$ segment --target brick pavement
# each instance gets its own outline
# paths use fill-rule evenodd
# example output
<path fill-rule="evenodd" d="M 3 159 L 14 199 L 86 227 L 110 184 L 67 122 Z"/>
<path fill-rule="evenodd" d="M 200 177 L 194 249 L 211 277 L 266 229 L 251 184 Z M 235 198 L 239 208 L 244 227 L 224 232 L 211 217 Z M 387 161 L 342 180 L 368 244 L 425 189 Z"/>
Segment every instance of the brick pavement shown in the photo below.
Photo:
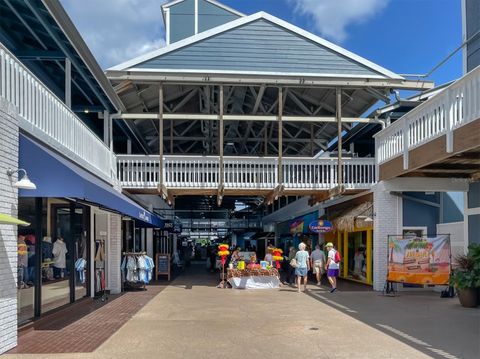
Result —
<path fill-rule="evenodd" d="M 154 284 L 147 286 L 147 291 L 137 291 L 127 292 L 111 297 L 107 302 L 103 303 L 99 300 L 87 299 L 53 314 L 46 316 L 33 324 L 33 328 L 19 333 L 18 346 L 7 353 L 10 354 L 86 353 L 94 351 L 117 331 L 154 297 L 166 287 Z"/>

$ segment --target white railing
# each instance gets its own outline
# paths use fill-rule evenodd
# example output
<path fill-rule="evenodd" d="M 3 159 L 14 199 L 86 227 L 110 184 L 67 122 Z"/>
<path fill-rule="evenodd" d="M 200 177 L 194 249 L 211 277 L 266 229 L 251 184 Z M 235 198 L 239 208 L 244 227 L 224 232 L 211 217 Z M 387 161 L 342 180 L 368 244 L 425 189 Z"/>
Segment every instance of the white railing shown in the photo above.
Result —
<path fill-rule="evenodd" d="M 10 52 L 0 43 L 0 96 L 12 103 L 16 106 L 20 117 L 20 127 L 27 132 L 73 160 L 83 167 L 107 180 L 111 183 L 114 182 L 116 159 L 109 149 L 80 119 Z"/>
<path fill-rule="evenodd" d="M 453 152 L 453 130 L 480 118 L 480 66 L 473 70 L 446 88 L 436 96 L 415 108 L 388 127 L 375 135 L 376 147 L 376 157 L 379 165 L 403 154 L 404 158 L 404 169 L 408 169 L 408 151 L 441 136 L 446 135 L 446 146 L 447 152 Z"/>
<path fill-rule="evenodd" d="M 220 184 L 220 158 L 216 156 L 164 156 L 164 167 L 163 171 L 166 188 L 184 189 L 217 189 Z M 229 157 L 224 157 L 224 171 L 223 182 L 225 189 L 264 189 L 273 190 L 278 184 L 278 159 L 271 157 Z M 286 189 L 312 190 L 329 189 L 337 185 L 337 158 L 322 158 L 318 159 L 304 158 L 284 158 L 282 162 L 282 170 L 283 184 Z M 127 155 L 117 155 L 117 176 L 124 188 L 157 188 L 159 179 L 159 156 Z M 375 160 L 371 158 L 353 158 L 344 160 L 344 184 L 347 189 L 366 189 L 375 183 Z"/>

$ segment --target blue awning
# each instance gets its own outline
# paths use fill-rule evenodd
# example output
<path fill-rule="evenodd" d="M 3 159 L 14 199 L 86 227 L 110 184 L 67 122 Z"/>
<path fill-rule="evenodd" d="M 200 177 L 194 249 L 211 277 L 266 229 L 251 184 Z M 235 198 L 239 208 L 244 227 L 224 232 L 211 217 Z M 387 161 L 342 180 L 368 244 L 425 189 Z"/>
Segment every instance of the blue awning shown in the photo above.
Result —
<path fill-rule="evenodd" d="M 19 197 L 65 197 L 74 198 L 90 202 L 130 217 L 141 222 L 143 226 L 162 228 L 164 224 L 161 218 L 145 209 L 132 200 L 109 185 L 61 156 L 42 146 L 24 135 L 20 135 L 19 144 L 19 167 L 26 170 L 30 179 L 37 185 L 37 190 L 19 190 Z"/>

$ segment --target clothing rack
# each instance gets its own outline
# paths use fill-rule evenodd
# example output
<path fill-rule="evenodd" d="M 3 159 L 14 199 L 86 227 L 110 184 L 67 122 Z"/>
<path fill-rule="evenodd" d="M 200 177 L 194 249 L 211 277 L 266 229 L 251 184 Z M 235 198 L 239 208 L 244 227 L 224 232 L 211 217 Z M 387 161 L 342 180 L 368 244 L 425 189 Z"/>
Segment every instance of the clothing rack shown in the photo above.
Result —
<path fill-rule="evenodd" d="M 124 288 L 135 289 L 141 289 L 146 290 L 146 285 L 151 279 L 151 274 L 153 270 L 153 260 L 149 257 L 145 251 L 139 252 L 123 252 L 122 269 L 122 280 Z M 149 272 L 144 269 L 137 269 L 132 272 L 127 269 L 128 264 L 130 258 L 137 264 L 141 257 L 145 257 L 149 259 L 143 259 L 143 263 L 151 263 Z M 149 278 L 145 279 L 146 277 L 140 277 L 140 273 Z M 133 272 L 133 278 L 131 277 Z"/>

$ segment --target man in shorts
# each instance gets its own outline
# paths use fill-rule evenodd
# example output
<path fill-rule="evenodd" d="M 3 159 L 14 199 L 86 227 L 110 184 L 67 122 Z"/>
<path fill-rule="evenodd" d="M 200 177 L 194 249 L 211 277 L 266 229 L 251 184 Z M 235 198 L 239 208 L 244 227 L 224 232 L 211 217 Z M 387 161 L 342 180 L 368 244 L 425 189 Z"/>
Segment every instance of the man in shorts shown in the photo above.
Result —
<path fill-rule="evenodd" d="M 317 244 L 315 247 L 315 249 L 311 254 L 311 268 L 313 269 L 313 273 L 315 274 L 317 282 L 317 286 L 321 284 L 321 277 L 323 273 L 325 265 L 325 255 L 321 249 L 321 246 Z"/>
<path fill-rule="evenodd" d="M 330 242 L 326 244 L 326 248 L 328 252 L 327 258 L 327 262 L 325 266 L 325 267 L 327 271 L 327 276 L 332 288 L 330 291 L 332 293 L 336 291 L 337 289 L 337 278 L 339 274 L 339 265 L 340 264 L 335 261 L 336 254 L 335 256 L 336 251 L 334 248 L 333 244 Z"/>

